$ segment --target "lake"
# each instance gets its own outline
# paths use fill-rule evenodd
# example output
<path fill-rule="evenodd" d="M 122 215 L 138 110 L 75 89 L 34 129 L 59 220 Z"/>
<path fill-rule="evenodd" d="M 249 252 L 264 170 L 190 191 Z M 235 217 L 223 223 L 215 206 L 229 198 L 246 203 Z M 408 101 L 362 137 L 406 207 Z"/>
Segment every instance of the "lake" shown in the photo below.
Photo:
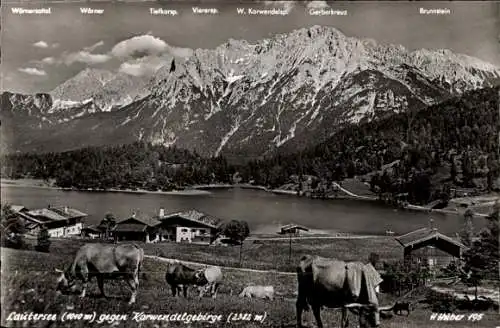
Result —
<path fill-rule="evenodd" d="M 383 234 L 389 229 L 399 235 L 419 228 L 428 226 L 431 215 L 434 220 L 434 226 L 448 235 L 454 235 L 462 227 L 462 217 L 454 215 L 433 214 L 392 209 L 375 202 L 351 200 L 325 200 L 302 198 L 291 195 L 278 195 L 263 191 L 237 188 L 232 189 L 214 190 L 207 194 L 199 195 L 180 195 L 142 194 L 106 192 L 65 191 L 53 189 L 2 186 L 1 193 L 2 201 L 31 208 L 45 207 L 49 205 L 66 205 L 90 214 L 85 223 L 92 224 L 100 222 L 106 213 L 111 212 L 119 219 L 129 217 L 134 211 L 149 215 L 157 213 L 160 207 L 164 207 L 166 213 L 192 209 L 198 210 L 225 220 L 237 219 L 247 221 L 253 233 L 275 233 L 281 224 L 294 223 L 302 224 L 312 229 L 327 232 L 347 232 L 363 234 Z M 485 219 L 477 218 L 474 226 L 483 226 Z"/>

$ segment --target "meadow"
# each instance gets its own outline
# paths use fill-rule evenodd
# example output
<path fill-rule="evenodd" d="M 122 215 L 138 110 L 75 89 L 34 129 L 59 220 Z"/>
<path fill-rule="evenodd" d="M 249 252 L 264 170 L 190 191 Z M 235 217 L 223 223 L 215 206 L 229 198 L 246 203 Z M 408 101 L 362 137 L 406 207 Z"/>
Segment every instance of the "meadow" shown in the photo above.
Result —
<path fill-rule="evenodd" d="M 131 306 L 127 305 L 129 293 L 125 283 L 109 281 L 105 285 L 108 299 L 97 298 L 98 288 L 94 280 L 89 286 L 88 297 L 80 299 L 78 295 L 64 295 L 55 291 L 57 275 L 54 269 L 66 267 L 71 261 L 81 241 L 54 241 L 51 253 L 40 253 L 29 250 L 16 250 L 2 248 L 1 294 L 2 314 L 1 325 L 8 327 L 69 327 L 74 328 L 94 326 L 99 327 L 199 327 L 207 326 L 218 327 L 295 327 L 295 301 L 297 285 L 295 275 L 275 272 L 256 272 L 243 269 L 224 269 L 224 283 L 216 300 L 206 297 L 200 299 L 191 292 L 188 298 L 173 298 L 164 278 L 167 262 L 146 258 L 141 276 L 137 303 Z M 492 312 L 485 313 L 481 321 L 473 323 L 465 320 L 457 322 L 429 321 L 431 311 L 421 304 L 410 316 L 396 316 L 390 320 L 382 320 L 382 327 L 393 328 L 406 327 L 410 328 L 417 327 L 435 328 L 442 327 L 495 327 L 499 316 Z M 206 313 L 221 316 L 221 320 L 214 323 L 151 321 L 134 321 L 134 312 L 142 312 L 146 314 L 163 315 L 176 313 L 201 314 Z M 247 284 L 274 285 L 277 296 L 274 301 L 238 298 L 238 294 Z M 99 323 L 80 320 L 63 322 L 59 320 L 65 312 L 91 314 L 96 312 L 96 319 L 105 314 L 119 314 L 127 316 L 126 320 Z M 18 313 L 48 313 L 57 315 L 58 321 L 7 321 L 8 316 L 14 311 Z M 321 312 L 326 327 L 338 327 L 340 323 L 340 311 L 329 309 Z M 335 246 L 323 246 L 313 249 L 314 243 L 304 243 L 301 251 L 311 253 L 331 252 Z M 168 257 L 183 258 L 192 261 L 207 255 L 200 254 L 174 253 L 174 249 L 168 248 Z M 221 247 L 206 247 L 206 252 L 222 252 L 238 252 L 237 248 L 231 250 Z M 316 327 L 311 313 L 307 312 L 303 318 L 308 327 Z M 271 259 L 264 254 L 251 259 L 255 262 L 262 260 L 269 267 Z M 252 319 L 226 322 L 228 317 L 234 318 L 234 313 L 249 314 L 240 319 Z M 380 302 L 384 305 L 389 304 L 394 299 L 383 293 Z M 263 322 L 253 321 L 255 315 L 265 315 Z M 272 249 L 284 247 L 281 241 L 268 248 Z M 342 247 L 355 247 L 342 239 Z M 351 315 L 351 325 L 355 328 L 355 317 Z M 189 248 L 178 248 L 184 252 Z M 296 263 L 298 253 L 293 256 Z M 146 254 L 152 251 L 146 247 Z M 259 247 L 263 250 L 268 245 Z M 360 250 L 354 250 L 355 255 Z"/>
<path fill-rule="evenodd" d="M 402 258 L 403 252 L 402 246 L 392 237 L 375 237 L 361 239 L 351 239 L 347 238 L 331 239 L 314 239 L 292 240 L 292 251 L 289 263 L 289 240 L 251 240 L 245 241 L 242 250 L 242 260 L 240 265 L 239 258 L 240 246 L 216 247 L 203 245 L 174 243 L 173 242 L 155 243 L 157 244 L 136 242 L 139 246 L 143 247 L 146 255 L 150 255 L 228 267 L 238 267 L 261 270 L 272 270 L 290 272 L 295 272 L 296 262 L 301 256 L 314 253 L 321 256 L 339 258 L 349 261 L 358 260 L 368 261 L 368 257 L 371 252 L 375 252 L 380 255 L 380 261 L 390 261 Z M 96 240 L 66 239 L 52 240 L 51 252 L 76 252 L 77 248 L 87 242 L 97 242 Z"/>

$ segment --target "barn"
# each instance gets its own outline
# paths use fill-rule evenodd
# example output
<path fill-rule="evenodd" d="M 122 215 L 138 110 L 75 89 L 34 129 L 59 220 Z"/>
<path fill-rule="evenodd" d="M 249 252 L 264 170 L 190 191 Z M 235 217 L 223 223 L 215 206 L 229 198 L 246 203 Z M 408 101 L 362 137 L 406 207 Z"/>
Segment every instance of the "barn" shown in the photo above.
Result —
<path fill-rule="evenodd" d="M 161 222 L 153 218 L 143 215 L 138 215 L 135 213 L 130 217 L 117 222 L 116 226 L 112 232 L 114 237 L 116 241 L 129 240 L 142 241 L 148 243 L 153 242 L 157 242 L 161 240 L 159 236 L 159 226 Z"/>
<path fill-rule="evenodd" d="M 460 265 L 460 260 L 464 251 L 468 248 L 458 241 L 441 233 L 435 228 L 426 228 L 416 230 L 395 238 L 404 248 L 404 259 L 407 261 L 416 260 L 417 263 L 421 263 L 433 271 L 445 267 L 453 262 L 458 266 Z"/>

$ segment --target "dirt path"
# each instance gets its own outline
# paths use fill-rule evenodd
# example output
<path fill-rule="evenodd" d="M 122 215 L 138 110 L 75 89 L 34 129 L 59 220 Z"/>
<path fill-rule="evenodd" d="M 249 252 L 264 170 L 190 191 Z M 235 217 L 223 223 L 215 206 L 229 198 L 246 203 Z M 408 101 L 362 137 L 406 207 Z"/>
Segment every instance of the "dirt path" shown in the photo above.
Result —
<path fill-rule="evenodd" d="M 229 270 L 241 271 L 243 272 L 266 273 L 272 273 L 282 275 L 296 275 L 296 273 L 292 272 L 286 272 L 270 270 L 261 270 L 244 268 L 232 267 L 222 266 L 218 266 L 222 269 Z M 157 256 L 149 255 L 145 255 L 145 258 L 149 258 L 151 259 L 169 263 L 178 262 L 185 264 L 200 266 L 211 266 L 208 264 L 204 263 L 187 261 L 170 258 L 166 258 Z"/>
<path fill-rule="evenodd" d="M 474 297 L 474 291 L 472 287 L 466 292 L 462 290 L 457 290 L 453 288 L 449 288 L 437 286 L 434 286 L 430 288 L 436 292 L 444 294 L 451 295 L 456 298 L 461 299 L 470 299 Z M 478 297 L 485 297 L 493 300 L 498 305 L 500 301 L 500 294 L 499 290 L 495 290 L 490 288 L 486 288 L 480 287 L 478 290 Z"/>
<path fill-rule="evenodd" d="M 348 195 L 352 197 L 363 199 L 376 200 L 377 198 L 375 197 L 363 196 L 355 194 L 344 188 L 337 183 L 335 182 L 333 182 L 333 186 L 334 185 L 342 191 Z"/>
<path fill-rule="evenodd" d="M 387 238 L 387 236 L 367 235 L 353 235 L 351 236 L 308 236 L 294 237 L 290 238 L 293 240 L 322 239 L 364 239 L 383 238 Z M 278 241 L 280 240 L 287 241 L 291 239 L 288 237 L 268 237 L 270 238 L 262 237 L 250 237 L 245 240 L 248 241 L 252 241 L 256 240 L 263 241 Z"/>

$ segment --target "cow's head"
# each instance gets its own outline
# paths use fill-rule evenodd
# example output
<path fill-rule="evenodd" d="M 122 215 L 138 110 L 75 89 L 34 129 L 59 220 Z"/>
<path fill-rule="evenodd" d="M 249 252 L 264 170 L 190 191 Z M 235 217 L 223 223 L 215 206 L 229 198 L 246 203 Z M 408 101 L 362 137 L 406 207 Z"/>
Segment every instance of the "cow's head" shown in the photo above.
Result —
<path fill-rule="evenodd" d="M 208 281 L 205 276 L 204 271 L 206 270 L 202 269 L 198 269 L 194 274 L 194 276 L 195 284 L 200 286 L 204 285 L 208 283 Z"/>
<path fill-rule="evenodd" d="M 361 328 L 370 327 L 377 327 L 381 324 L 379 320 L 380 316 L 378 309 L 375 305 L 367 304 L 352 303 L 344 306 L 353 312 L 355 312 L 359 317 L 359 323 Z"/>
<path fill-rule="evenodd" d="M 69 290 L 73 290 L 75 286 L 75 280 L 70 273 L 69 270 L 64 271 L 59 269 L 55 269 L 56 272 L 60 274 L 57 280 L 57 286 L 56 290 L 59 291 L 64 292 L 68 292 Z"/>

